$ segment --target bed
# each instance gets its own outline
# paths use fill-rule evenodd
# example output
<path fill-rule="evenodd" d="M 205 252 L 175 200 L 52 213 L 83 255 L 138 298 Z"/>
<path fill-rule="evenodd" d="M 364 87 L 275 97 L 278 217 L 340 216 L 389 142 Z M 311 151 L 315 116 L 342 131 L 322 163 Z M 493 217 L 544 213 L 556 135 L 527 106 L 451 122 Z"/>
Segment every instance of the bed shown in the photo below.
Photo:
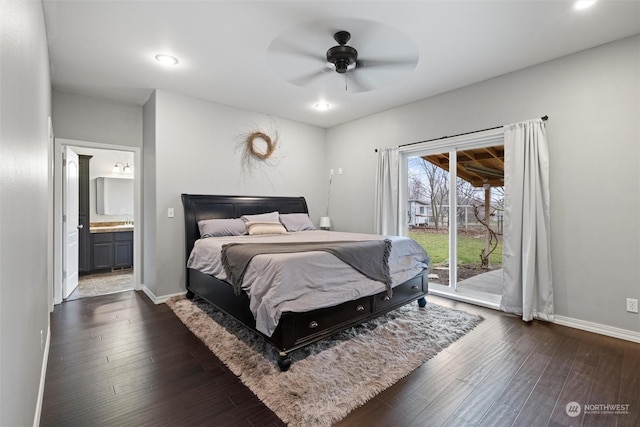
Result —
<path fill-rule="evenodd" d="M 397 237 L 360 235 L 319 230 L 293 230 L 300 232 L 277 235 L 241 236 L 201 238 L 199 221 L 219 222 L 259 217 L 267 213 L 279 212 L 281 218 L 305 216 L 309 213 L 304 197 L 260 197 L 182 194 L 185 224 L 186 288 L 188 298 L 199 297 L 231 316 L 268 341 L 279 354 L 278 367 L 285 372 L 291 365 L 290 352 L 414 301 L 422 307 L 426 304 L 428 263 L 428 256 L 419 254 L 412 245 L 418 245 L 409 239 Z M 281 243 L 296 239 L 315 241 L 325 240 L 325 236 L 336 241 L 335 245 L 349 245 L 358 240 L 363 245 L 387 245 L 390 275 L 384 280 L 333 258 L 333 253 L 320 251 L 301 252 L 296 254 L 277 254 L 259 255 L 252 258 L 240 283 L 227 267 L 200 265 L 212 254 L 224 255 L 224 250 L 252 246 L 245 244 L 256 242 Z M 277 304 L 260 296 L 271 290 L 264 279 L 255 271 L 269 272 L 270 265 L 281 259 L 293 271 L 283 275 L 275 288 L 281 288 L 281 296 Z M 297 299 L 287 297 L 299 285 L 291 277 L 299 278 L 302 283 L 311 276 L 314 283 L 317 278 L 319 289 L 312 284 L 313 289 Z M 315 261 L 306 266 L 306 259 L 313 255 Z M 373 243 L 373 237 L 385 243 Z M 412 257 L 404 257 L 405 249 Z M 329 257 L 335 262 L 329 267 Z M 333 280 L 328 278 L 339 278 L 340 284 Z M 245 282 L 252 283 L 248 288 Z"/>

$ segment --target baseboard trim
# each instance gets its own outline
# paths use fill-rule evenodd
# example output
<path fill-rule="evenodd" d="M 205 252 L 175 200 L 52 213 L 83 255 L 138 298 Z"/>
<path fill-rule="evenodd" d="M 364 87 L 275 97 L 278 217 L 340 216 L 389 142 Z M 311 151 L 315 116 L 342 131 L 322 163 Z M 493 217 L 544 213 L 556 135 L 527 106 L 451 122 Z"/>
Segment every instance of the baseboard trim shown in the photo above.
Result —
<path fill-rule="evenodd" d="M 142 290 L 147 296 L 151 301 L 155 303 L 156 297 L 153 293 L 153 292 L 148 289 L 145 285 L 142 285 Z"/>
<path fill-rule="evenodd" d="M 181 296 L 186 294 L 186 291 L 168 295 L 159 296 L 159 297 L 153 294 L 153 292 L 149 290 L 146 286 L 143 286 L 142 290 L 149 298 L 156 305 L 165 303 L 169 298 L 176 296 Z"/>
<path fill-rule="evenodd" d="M 640 332 L 633 331 L 596 323 L 563 316 L 555 315 L 553 323 L 598 334 L 633 342 L 640 343 Z M 449 292 L 444 292 L 431 288 L 428 293 L 447 298 L 490 308 L 500 310 L 500 304 L 494 302 L 476 298 L 468 295 L 462 295 L 459 293 L 454 294 Z"/>
<path fill-rule="evenodd" d="M 587 321 L 561 316 L 555 315 L 554 323 L 564 326 L 566 326 L 599 334 L 638 343 L 640 343 L 640 333 L 633 331 L 623 329 L 605 325 Z"/>
<path fill-rule="evenodd" d="M 47 328 L 47 333 L 44 350 L 43 357 L 40 382 L 36 407 L 34 418 L 33 426 L 38 427 L 40 424 L 41 416 L 44 394 L 46 375 L 48 363 L 48 358 L 50 347 L 50 340 L 51 334 L 50 325 Z"/>

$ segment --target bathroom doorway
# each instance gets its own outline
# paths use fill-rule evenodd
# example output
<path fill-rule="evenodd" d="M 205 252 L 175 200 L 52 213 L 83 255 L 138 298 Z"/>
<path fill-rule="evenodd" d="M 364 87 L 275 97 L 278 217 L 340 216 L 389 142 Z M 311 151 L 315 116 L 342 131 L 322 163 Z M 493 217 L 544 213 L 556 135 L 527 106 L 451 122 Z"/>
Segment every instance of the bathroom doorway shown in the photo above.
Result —
<path fill-rule="evenodd" d="M 56 229 L 66 230 L 70 218 L 75 219 L 73 213 L 67 212 L 65 194 L 70 192 L 66 188 L 64 152 L 72 152 L 78 156 L 78 205 L 76 211 L 79 240 L 76 254 L 61 242 L 56 241 L 54 281 L 54 304 L 70 300 L 141 288 L 140 271 L 135 267 L 140 265 L 140 182 L 139 149 L 134 147 L 113 146 L 81 141 L 56 139 L 55 183 L 58 195 L 55 199 Z M 66 281 L 68 277 L 73 277 L 74 273 L 65 270 L 75 262 L 65 262 L 66 259 L 77 255 L 77 285 L 70 289 Z"/>
<path fill-rule="evenodd" d="M 80 197 L 79 218 L 85 218 L 85 224 L 81 231 L 85 240 L 79 249 L 78 275 L 77 286 L 64 300 L 69 300 L 106 294 L 134 289 L 133 261 L 134 201 L 133 182 L 135 175 L 133 164 L 134 157 L 132 152 L 72 146 L 66 147 L 77 153 L 80 159 Z"/>

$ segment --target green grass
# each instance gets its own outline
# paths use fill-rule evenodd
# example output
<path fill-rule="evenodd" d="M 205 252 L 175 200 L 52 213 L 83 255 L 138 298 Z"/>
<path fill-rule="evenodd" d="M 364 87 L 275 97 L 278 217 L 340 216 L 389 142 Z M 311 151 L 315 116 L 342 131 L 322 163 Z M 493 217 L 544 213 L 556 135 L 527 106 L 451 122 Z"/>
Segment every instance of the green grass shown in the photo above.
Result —
<path fill-rule="evenodd" d="M 447 233 L 429 233 L 409 231 L 409 237 L 413 239 L 425 248 L 431 259 L 431 265 L 434 266 L 442 265 L 449 257 L 449 238 Z M 480 255 L 484 247 L 484 238 L 476 238 L 464 235 L 458 235 L 458 265 L 469 265 L 480 266 Z M 502 241 L 500 240 L 496 249 L 490 256 L 490 263 L 493 268 L 502 265 Z"/>

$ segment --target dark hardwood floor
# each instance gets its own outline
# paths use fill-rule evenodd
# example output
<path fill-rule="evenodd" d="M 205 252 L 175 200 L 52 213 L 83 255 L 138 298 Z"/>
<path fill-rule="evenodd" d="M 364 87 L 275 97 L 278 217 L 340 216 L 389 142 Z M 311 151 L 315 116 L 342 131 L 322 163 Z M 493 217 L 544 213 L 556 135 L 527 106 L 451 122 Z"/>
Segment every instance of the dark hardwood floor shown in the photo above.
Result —
<path fill-rule="evenodd" d="M 428 301 L 483 315 L 486 319 L 478 327 L 406 377 L 342 420 L 337 426 L 460 426 L 640 426 L 640 344 L 633 343 L 543 322 L 524 323 L 516 317 L 488 309 L 431 296 Z M 153 305 L 141 292 L 130 291 L 66 302 L 56 307 L 51 317 L 51 342 L 41 420 L 41 426 L 276 426 L 284 424 L 267 408 L 178 320 L 166 305 Z M 585 405 L 628 405 L 629 414 L 605 414 L 602 407 L 591 407 L 593 413 L 585 414 Z M 579 416 L 568 417 L 566 407 L 572 401 L 582 404 Z"/>

